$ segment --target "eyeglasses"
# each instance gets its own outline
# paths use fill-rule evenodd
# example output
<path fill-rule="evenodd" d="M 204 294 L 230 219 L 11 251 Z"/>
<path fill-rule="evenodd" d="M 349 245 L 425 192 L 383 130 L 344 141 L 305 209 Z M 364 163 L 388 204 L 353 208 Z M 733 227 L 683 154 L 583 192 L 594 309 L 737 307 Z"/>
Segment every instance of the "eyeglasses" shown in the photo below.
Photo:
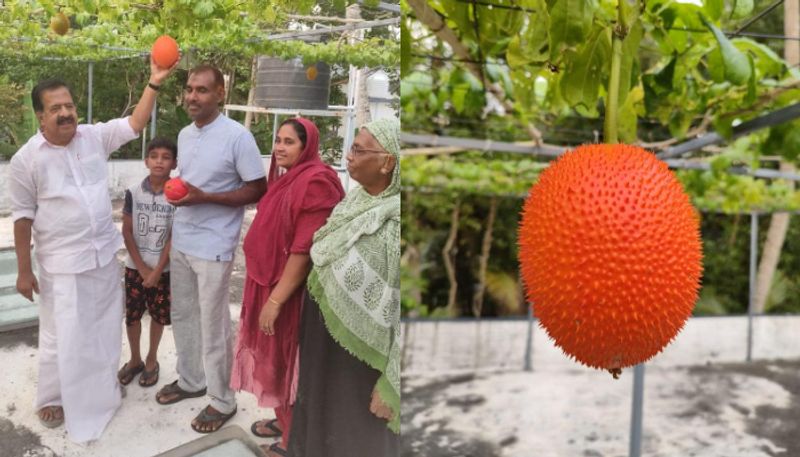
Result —
<path fill-rule="evenodd" d="M 357 147 L 354 143 L 349 150 L 349 154 L 358 157 L 362 156 L 367 153 L 388 153 L 384 150 L 368 149 Z"/>

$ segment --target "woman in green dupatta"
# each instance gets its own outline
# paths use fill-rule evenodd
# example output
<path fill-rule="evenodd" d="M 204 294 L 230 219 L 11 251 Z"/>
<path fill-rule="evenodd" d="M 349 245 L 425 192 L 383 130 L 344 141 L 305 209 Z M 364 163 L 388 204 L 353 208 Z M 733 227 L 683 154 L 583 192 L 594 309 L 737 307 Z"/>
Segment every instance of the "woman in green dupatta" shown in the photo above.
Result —
<path fill-rule="evenodd" d="M 400 342 L 399 338 L 400 302 L 400 211 L 399 120 L 393 118 L 378 120 L 364 125 L 356 137 L 347 158 L 349 174 L 362 186 L 351 191 L 334 209 L 326 224 L 315 233 L 311 254 L 313 268 L 307 282 L 308 288 L 301 321 L 299 382 L 288 449 L 289 455 L 297 457 L 327 456 L 331 457 L 364 455 L 378 457 L 399 455 L 400 403 Z"/>

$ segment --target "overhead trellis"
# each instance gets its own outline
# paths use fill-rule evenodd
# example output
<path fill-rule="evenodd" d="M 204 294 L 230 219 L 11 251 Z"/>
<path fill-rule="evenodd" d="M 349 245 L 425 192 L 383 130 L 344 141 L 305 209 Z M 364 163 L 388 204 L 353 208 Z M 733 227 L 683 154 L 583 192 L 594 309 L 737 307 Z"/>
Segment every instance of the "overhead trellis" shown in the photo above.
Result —
<path fill-rule="evenodd" d="M 658 122 L 677 140 L 711 131 L 728 132 L 735 124 L 796 101 L 800 96 L 798 67 L 788 64 L 769 47 L 755 40 L 760 34 L 751 30 L 757 22 L 768 16 L 778 2 L 756 11 L 752 2 L 705 1 L 697 4 L 659 0 L 644 2 L 609 0 L 578 1 L 511 0 L 408 0 L 409 14 L 405 24 L 403 65 L 409 95 L 403 94 L 413 111 L 406 118 L 413 118 L 425 107 L 413 99 L 427 97 L 426 105 L 436 118 L 439 113 L 458 118 L 485 115 L 484 105 L 501 105 L 505 115 L 520 121 L 529 139 L 541 141 L 544 126 L 573 113 L 590 119 L 617 117 L 619 139 L 635 144 L 639 139 L 637 120 L 644 119 Z M 619 34 L 622 54 L 617 85 L 610 90 L 612 43 Z M 617 93 L 617 110 L 607 111 L 612 93 Z M 419 85 L 420 80 L 431 80 L 432 90 Z M 656 149 L 671 146 L 660 141 L 649 146 Z M 778 33 L 769 38 L 787 38 Z"/>
<path fill-rule="evenodd" d="M 635 143 L 656 152 L 675 169 L 700 208 L 713 211 L 740 212 L 800 209 L 800 195 L 782 180 L 800 180 L 800 173 L 772 168 L 763 158 L 776 156 L 787 162 L 795 161 L 800 150 L 800 104 L 800 67 L 784 60 L 761 40 L 784 40 L 795 45 L 800 36 L 797 31 L 757 30 L 755 25 L 774 15 L 781 1 L 756 6 L 751 2 L 712 0 L 696 2 L 605 0 L 580 1 L 566 0 L 407 0 L 409 8 L 404 31 L 403 121 L 409 127 L 403 139 L 416 155 L 429 151 L 436 156 L 402 158 L 410 166 L 441 168 L 447 177 L 453 168 L 455 184 L 450 187 L 428 173 L 407 176 L 403 184 L 412 190 L 444 188 L 452 192 L 471 193 L 468 185 L 457 176 L 465 159 L 452 155 L 456 150 L 485 152 L 468 156 L 480 162 L 500 158 L 516 163 L 549 160 L 564 151 L 563 143 L 574 144 L 586 141 Z M 473 192 L 482 195 L 513 195 L 519 193 L 500 185 L 487 193 Z M 589 135 L 563 135 L 558 132 L 582 129 Z M 598 128 L 601 119 L 613 125 L 613 130 Z M 507 118 L 508 129 L 497 128 Z M 518 179 L 532 183 L 523 173 Z"/>
<path fill-rule="evenodd" d="M 177 40 L 183 50 L 198 50 L 244 56 L 267 55 L 285 58 L 301 57 L 306 64 L 321 61 L 361 67 L 395 67 L 399 65 L 399 43 L 394 32 L 368 37 L 356 42 L 344 39 L 346 32 L 363 28 L 384 28 L 399 24 L 399 18 L 389 12 L 379 12 L 380 18 L 339 26 L 314 24 L 290 17 L 313 12 L 316 2 L 305 0 L 240 1 L 226 0 L 136 2 L 124 0 L 110 0 L 91 2 L 68 0 L 44 1 L 6 1 L 0 8 L 0 54 L 30 58 L 63 57 L 78 60 L 95 61 L 146 54 L 154 40 L 161 34 L 169 34 Z M 49 24 L 61 12 L 69 21 L 68 31 L 63 35 L 57 34 Z"/>

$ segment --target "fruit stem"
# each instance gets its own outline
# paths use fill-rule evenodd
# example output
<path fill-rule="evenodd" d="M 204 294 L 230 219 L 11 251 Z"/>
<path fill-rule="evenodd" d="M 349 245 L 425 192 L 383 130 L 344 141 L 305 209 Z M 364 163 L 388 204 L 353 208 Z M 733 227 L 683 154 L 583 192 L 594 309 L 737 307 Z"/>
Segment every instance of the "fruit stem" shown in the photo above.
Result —
<path fill-rule="evenodd" d="M 611 67 L 608 91 L 608 97 L 606 101 L 604 132 L 604 142 L 608 144 L 613 144 L 618 143 L 618 120 L 617 122 L 620 79 L 622 52 L 622 41 L 624 40 L 626 31 L 624 25 L 621 1 L 622 2 L 627 0 L 619 0 L 618 9 L 618 19 L 617 23 L 612 30 L 612 44 Z"/>

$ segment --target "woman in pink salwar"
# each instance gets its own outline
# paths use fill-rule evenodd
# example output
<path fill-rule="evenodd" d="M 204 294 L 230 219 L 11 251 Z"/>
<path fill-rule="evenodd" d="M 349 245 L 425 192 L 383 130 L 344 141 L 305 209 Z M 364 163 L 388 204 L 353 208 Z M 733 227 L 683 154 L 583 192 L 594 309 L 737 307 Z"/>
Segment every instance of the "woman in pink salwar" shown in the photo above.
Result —
<path fill-rule="evenodd" d="M 284 122 L 277 133 L 269 171 L 267 192 L 258 205 L 258 212 L 244 240 L 244 249 L 247 271 L 238 339 L 235 352 L 231 382 L 232 389 L 249 391 L 256 396 L 260 407 L 275 408 L 276 419 L 259 421 L 253 424 L 253 433 L 261 437 L 280 437 L 281 441 L 272 445 L 268 451 L 270 455 L 284 455 L 288 441 L 292 406 L 297 387 L 298 333 L 305 281 L 311 266 L 309 255 L 313 235 L 326 221 L 332 210 L 345 195 L 337 173 L 321 161 L 319 154 L 319 133 L 317 127 L 308 119 L 294 118 Z"/>

